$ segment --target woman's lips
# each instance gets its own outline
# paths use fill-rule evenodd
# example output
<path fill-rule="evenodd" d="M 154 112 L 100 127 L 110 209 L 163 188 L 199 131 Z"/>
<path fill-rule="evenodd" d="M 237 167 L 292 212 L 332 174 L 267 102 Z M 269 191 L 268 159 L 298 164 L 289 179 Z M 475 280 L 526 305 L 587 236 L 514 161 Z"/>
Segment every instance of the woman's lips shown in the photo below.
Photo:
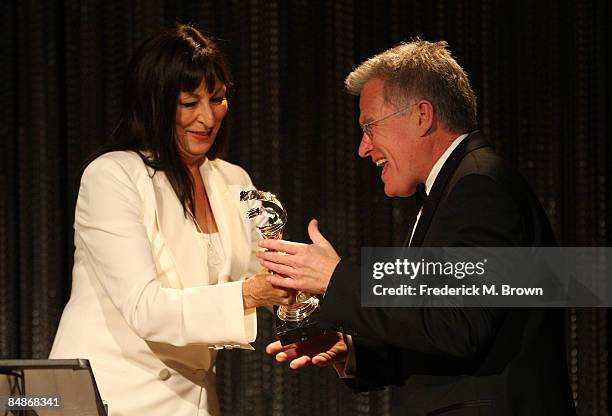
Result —
<path fill-rule="evenodd" d="M 199 132 L 189 131 L 189 133 L 197 139 L 202 140 L 206 140 L 210 138 L 210 132 Z"/>

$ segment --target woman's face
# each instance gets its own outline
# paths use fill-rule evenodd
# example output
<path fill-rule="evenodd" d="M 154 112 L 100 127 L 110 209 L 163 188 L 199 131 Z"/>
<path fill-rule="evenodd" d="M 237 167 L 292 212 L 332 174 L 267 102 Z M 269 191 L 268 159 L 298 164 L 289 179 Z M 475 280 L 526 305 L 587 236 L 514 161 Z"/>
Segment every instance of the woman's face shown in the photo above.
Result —
<path fill-rule="evenodd" d="M 226 87 L 221 81 L 216 81 L 212 91 L 208 91 L 203 81 L 193 92 L 180 92 L 176 110 L 176 127 L 177 139 L 181 155 L 187 164 L 197 164 L 207 153 L 213 144 L 222 122 L 228 110 L 228 103 L 225 96 Z"/>

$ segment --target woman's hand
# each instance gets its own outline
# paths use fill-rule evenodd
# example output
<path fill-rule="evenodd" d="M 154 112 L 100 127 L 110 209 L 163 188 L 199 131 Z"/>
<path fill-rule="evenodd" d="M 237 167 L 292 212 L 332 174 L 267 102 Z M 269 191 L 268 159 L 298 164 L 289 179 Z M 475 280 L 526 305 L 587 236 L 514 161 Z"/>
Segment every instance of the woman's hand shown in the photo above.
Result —
<path fill-rule="evenodd" d="M 242 287 L 243 301 L 245 309 L 262 306 L 283 305 L 288 305 L 295 302 L 296 291 L 275 286 L 268 282 L 267 277 L 271 274 L 267 270 L 263 269 L 261 271 L 244 281 Z"/>

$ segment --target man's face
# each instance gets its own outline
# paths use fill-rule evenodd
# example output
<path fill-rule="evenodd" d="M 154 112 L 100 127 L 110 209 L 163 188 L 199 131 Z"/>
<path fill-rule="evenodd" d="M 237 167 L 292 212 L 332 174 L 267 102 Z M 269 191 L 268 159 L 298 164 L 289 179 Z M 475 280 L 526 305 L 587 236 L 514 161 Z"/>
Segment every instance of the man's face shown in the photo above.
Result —
<path fill-rule="evenodd" d="M 426 180 L 428 172 L 428 163 L 430 156 L 431 145 L 430 141 L 418 135 L 419 111 L 417 104 L 408 107 L 405 111 L 376 123 L 371 129 L 373 138 L 363 133 L 358 152 L 360 157 L 365 158 L 370 157 L 375 164 L 382 167 L 381 178 L 384 184 L 384 193 L 390 197 L 406 197 L 415 193 L 417 184 Z M 365 84 L 361 92 L 360 101 L 360 114 L 359 123 L 363 125 L 391 114 L 399 110 L 384 100 L 384 85 L 382 80 L 372 79 Z"/>

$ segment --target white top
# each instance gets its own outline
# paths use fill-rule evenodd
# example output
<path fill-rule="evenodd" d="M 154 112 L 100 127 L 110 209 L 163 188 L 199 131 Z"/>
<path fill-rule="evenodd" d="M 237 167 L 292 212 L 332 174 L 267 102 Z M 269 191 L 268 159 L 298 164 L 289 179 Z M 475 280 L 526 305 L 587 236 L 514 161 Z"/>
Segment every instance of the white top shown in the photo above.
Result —
<path fill-rule="evenodd" d="M 209 273 L 209 284 L 217 284 L 218 277 L 222 272 L 222 267 L 226 258 L 221 241 L 220 237 L 218 232 L 212 233 L 202 233 L 198 232 L 197 234 L 202 248 L 202 260 L 207 268 Z"/>

